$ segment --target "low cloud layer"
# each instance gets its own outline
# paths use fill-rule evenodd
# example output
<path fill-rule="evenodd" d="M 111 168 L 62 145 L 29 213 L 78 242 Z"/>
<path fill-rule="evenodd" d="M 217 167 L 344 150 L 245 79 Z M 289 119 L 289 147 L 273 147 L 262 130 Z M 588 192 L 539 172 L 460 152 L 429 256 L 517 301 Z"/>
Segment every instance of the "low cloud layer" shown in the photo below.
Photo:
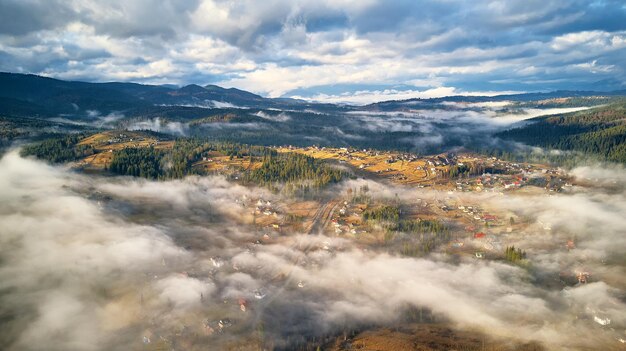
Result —
<path fill-rule="evenodd" d="M 359 135 L 359 131 L 379 133 L 405 133 L 401 141 L 413 146 L 416 151 L 423 152 L 438 153 L 459 147 L 481 148 L 487 145 L 494 146 L 512 147 L 512 145 L 500 145 L 501 141 L 491 136 L 497 132 L 510 128 L 514 124 L 534 117 L 578 111 L 588 109 L 587 107 L 571 108 L 532 109 L 506 110 L 506 102 L 493 104 L 460 104 L 443 102 L 447 109 L 420 109 L 419 103 L 410 100 L 405 111 L 384 112 L 380 111 L 352 111 L 347 114 L 346 121 L 351 133 Z"/>
<path fill-rule="evenodd" d="M 187 130 L 188 126 L 180 122 L 165 121 L 160 118 L 155 118 L 153 119 L 143 120 L 132 122 L 126 128 L 129 130 L 147 130 L 177 135 L 181 136 L 187 134 Z"/>
<path fill-rule="evenodd" d="M 0 259 L 0 310 L 3 316 L 0 344 L 6 350 L 133 349 L 144 343 L 162 343 L 182 349 L 197 349 L 209 343 L 218 348 L 234 340 L 256 339 L 262 327 L 264 337 L 283 349 L 307 337 L 333 335 L 345 329 L 396 322 L 408 308 L 426 308 L 440 321 L 513 340 L 540 342 L 552 351 L 582 348 L 619 349 L 619 338 L 626 338 L 625 265 L 619 251 L 626 244 L 620 234 L 626 224 L 620 215 L 626 208 L 625 190 L 607 192 L 576 186 L 572 192 L 548 197 L 544 195 L 450 194 L 433 191 L 396 188 L 369 181 L 372 197 L 381 198 L 399 196 L 405 201 L 441 199 L 502 209 L 532 222 L 524 231 L 500 235 L 500 245 L 513 243 L 526 249 L 535 267 L 531 270 L 507 264 L 466 258 L 456 261 L 440 253 L 417 259 L 392 255 L 379 248 L 366 251 L 347 239 L 291 232 L 266 238 L 252 224 L 251 208 L 258 198 L 279 203 L 279 198 L 265 190 L 240 186 L 219 177 L 190 177 L 180 181 L 154 182 L 123 177 L 90 177 L 21 157 L 13 150 L 0 159 Z M 559 269 L 574 271 L 580 263 L 594 275 L 589 284 L 556 289 L 548 280 L 558 276 Z M 623 170 L 607 171 L 580 169 L 573 173 L 611 182 L 622 179 Z M 366 184 L 361 179 L 338 185 L 333 194 Z M 561 246 L 571 236 L 577 236 L 577 249 L 567 252 Z M 547 233 L 540 224 L 550 222 L 553 230 Z M 610 320 L 610 326 L 603 326 L 593 319 Z"/>
<path fill-rule="evenodd" d="M 278 114 L 267 113 L 263 111 L 259 111 L 253 115 L 272 121 L 281 122 L 285 122 L 291 120 L 291 118 L 287 113 L 283 112 L 277 113 Z"/>

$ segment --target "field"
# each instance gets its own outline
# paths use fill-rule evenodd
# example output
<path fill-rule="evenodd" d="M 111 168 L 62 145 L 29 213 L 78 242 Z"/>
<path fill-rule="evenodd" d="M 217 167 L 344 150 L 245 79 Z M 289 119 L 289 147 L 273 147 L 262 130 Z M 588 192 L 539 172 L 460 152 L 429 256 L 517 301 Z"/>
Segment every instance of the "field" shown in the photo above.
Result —
<path fill-rule="evenodd" d="M 94 170 L 103 170 L 111 161 L 113 151 L 128 148 L 134 148 L 153 147 L 157 149 L 170 149 L 174 146 L 174 141 L 167 140 L 163 141 L 157 138 L 141 132 L 125 131 L 104 131 L 90 136 L 80 141 L 77 145 L 87 145 L 92 147 L 97 151 L 92 155 L 88 156 L 78 162 L 79 166 L 85 169 Z"/>
<path fill-rule="evenodd" d="M 353 350 L 393 350 L 440 351 L 448 350 L 487 351 L 539 351 L 544 349 L 538 345 L 517 343 L 508 344 L 491 340 L 483 334 L 474 332 L 453 330 L 446 325 L 434 324 L 415 324 L 403 325 L 397 328 L 379 328 L 365 331 L 348 338 L 339 338 L 327 348 L 334 351 Z"/>
<path fill-rule="evenodd" d="M 308 147 L 306 148 L 276 148 L 280 152 L 293 152 L 302 153 L 315 158 L 327 160 L 335 160 L 342 164 L 347 164 L 362 172 L 372 173 L 384 178 L 392 180 L 402 184 L 413 185 L 427 182 L 436 178 L 437 171 L 445 170 L 445 167 L 434 167 L 436 171 L 428 168 L 426 159 L 417 159 L 407 160 L 401 159 L 402 154 L 393 152 L 377 152 L 364 150 L 360 151 L 348 151 L 347 149 L 327 148 Z"/>
<path fill-rule="evenodd" d="M 248 158 L 231 158 L 228 156 L 223 155 L 217 152 L 211 152 L 209 156 L 206 157 L 202 160 L 194 163 L 193 167 L 199 169 L 206 171 L 208 173 L 222 173 L 231 170 L 253 170 L 258 168 L 261 166 L 261 162 L 256 159 L 252 161 Z"/>

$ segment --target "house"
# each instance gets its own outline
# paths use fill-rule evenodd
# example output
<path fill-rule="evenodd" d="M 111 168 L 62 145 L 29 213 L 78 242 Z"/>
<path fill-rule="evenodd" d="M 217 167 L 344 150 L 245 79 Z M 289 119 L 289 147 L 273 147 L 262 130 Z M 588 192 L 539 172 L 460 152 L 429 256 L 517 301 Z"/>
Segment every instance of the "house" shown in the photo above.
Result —
<path fill-rule="evenodd" d="M 211 335 L 216 331 L 209 325 L 211 324 L 207 321 L 206 321 L 202 324 L 204 325 L 205 335 Z"/>
<path fill-rule="evenodd" d="M 218 326 L 221 332 L 222 330 L 232 326 L 232 323 L 230 319 L 223 319 L 218 321 Z"/>
<path fill-rule="evenodd" d="M 590 276 L 590 273 L 586 272 L 578 272 L 576 276 L 577 276 L 578 282 L 581 284 L 585 284 L 587 283 Z"/>
<path fill-rule="evenodd" d="M 594 316 L 594 321 L 599 324 L 605 326 L 610 324 L 611 322 L 612 321 L 608 318 L 601 318 L 597 316 Z"/>
<path fill-rule="evenodd" d="M 213 257 L 209 259 L 212 263 L 214 267 L 219 268 L 223 266 L 224 265 L 224 261 L 220 258 L 218 257 Z"/>
<path fill-rule="evenodd" d="M 497 217 L 493 215 L 488 214 L 484 214 L 482 218 L 483 218 L 483 220 L 488 222 L 497 220 Z"/>
<path fill-rule="evenodd" d="M 241 298 L 238 300 L 239 306 L 240 304 L 240 309 L 242 312 L 246 312 L 246 308 L 247 302 L 245 299 Z"/>

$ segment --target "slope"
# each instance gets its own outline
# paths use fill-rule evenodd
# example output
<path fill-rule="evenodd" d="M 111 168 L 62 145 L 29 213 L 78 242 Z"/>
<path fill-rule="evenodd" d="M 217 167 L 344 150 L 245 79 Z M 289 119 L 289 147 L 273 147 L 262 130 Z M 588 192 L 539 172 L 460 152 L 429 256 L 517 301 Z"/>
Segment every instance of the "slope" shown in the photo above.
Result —
<path fill-rule="evenodd" d="M 501 138 L 514 140 L 531 145 L 563 150 L 574 150 L 598 156 L 603 159 L 616 162 L 626 163 L 626 99 L 618 102 L 589 110 L 530 119 L 520 126 L 497 134 Z"/>

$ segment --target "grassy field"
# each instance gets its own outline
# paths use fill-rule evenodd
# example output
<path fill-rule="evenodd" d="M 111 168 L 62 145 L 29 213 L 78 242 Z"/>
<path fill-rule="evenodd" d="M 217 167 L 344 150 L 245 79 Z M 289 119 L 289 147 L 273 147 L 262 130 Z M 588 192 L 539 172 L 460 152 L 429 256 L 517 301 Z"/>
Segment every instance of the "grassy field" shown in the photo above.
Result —
<path fill-rule="evenodd" d="M 335 160 L 343 164 L 347 164 L 357 170 L 377 175 L 383 178 L 388 179 L 396 183 L 408 185 L 416 185 L 430 183 L 435 180 L 440 172 L 448 170 L 446 166 L 440 166 L 434 167 L 428 165 L 427 160 L 422 158 L 409 161 L 400 159 L 401 154 L 394 152 L 377 152 L 359 151 L 349 152 L 345 149 L 329 148 L 316 148 L 312 147 L 304 148 L 283 148 L 276 148 L 280 152 L 293 152 L 302 153 L 315 158 L 326 160 Z M 388 161 L 394 159 L 398 161 L 392 162 Z"/>
<path fill-rule="evenodd" d="M 204 160 L 199 161 L 194 164 L 194 168 L 202 169 L 208 173 L 218 173 L 226 171 L 230 169 L 243 170 L 253 170 L 261 167 L 262 163 L 259 159 L 255 159 L 251 162 L 248 157 L 242 158 L 230 158 L 229 156 L 223 155 L 217 152 L 211 152 L 209 156 Z"/>
<path fill-rule="evenodd" d="M 144 132 L 122 131 L 106 131 L 89 136 L 78 143 L 78 145 L 89 145 L 95 149 L 96 153 L 84 158 L 77 163 L 84 168 L 96 170 L 101 170 L 110 164 L 114 151 L 126 148 L 142 148 L 153 147 L 156 149 L 168 150 L 173 148 L 175 142 L 172 140 L 161 140 Z M 232 158 L 214 151 L 207 158 L 197 162 L 192 167 L 211 173 L 222 173 L 231 170 L 253 170 L 261 167 L 261 161 L 256 159 L 251 162 L 249 158 Z"/>
<path fill-rule="evenodd" d="M 493 340 L 483 334 L 478 332 L 454 330 L 445 324 L 406 324 L 397 328 L 378 328 L 364 331 L 346 340 L 342 336 L 333 343 L 323 348 L 334 351 L 349 350 L 408 350 L 431 351 L 439 350 L 496 351 L 536 351 L 545 350 L 540 345 L 523 343 L 514 341 L 503 341 Z"/>
<path fill-rule="evenodd" d="M 78 162 L 78 164 L 86 168 L 97 170 L 102 169 L 109 165 L 112 159 L 113 151 L 128 148 L 134 148 L 153 147 L 157 149 L 170 149 L 174 146 L 174 141 L 161 141 L 154 137 L 142 132 L 124 131 L 104 131 L 90 136 L 80 141 L 77 145 L 87 145 L 92 147 L 97 151 L 92 155 L 88 156 Z"/>

